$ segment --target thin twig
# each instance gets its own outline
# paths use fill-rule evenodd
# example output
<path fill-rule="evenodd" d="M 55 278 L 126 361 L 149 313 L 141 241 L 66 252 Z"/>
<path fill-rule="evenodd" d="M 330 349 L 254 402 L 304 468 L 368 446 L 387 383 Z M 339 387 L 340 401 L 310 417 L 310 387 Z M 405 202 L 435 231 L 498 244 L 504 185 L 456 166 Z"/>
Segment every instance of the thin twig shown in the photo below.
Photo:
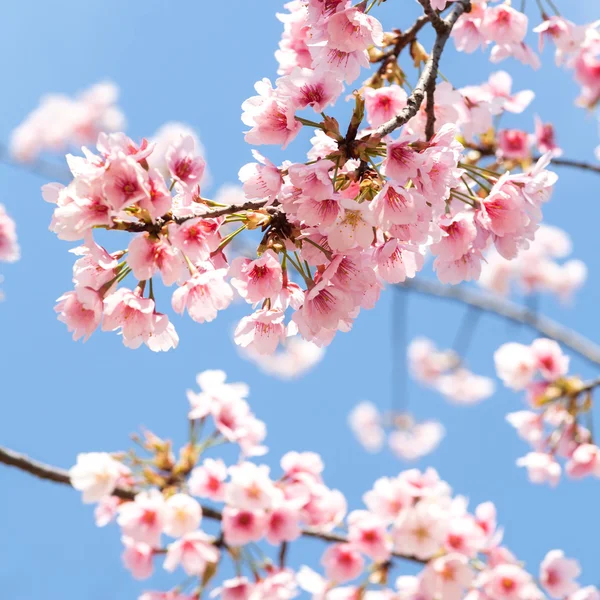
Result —
<path fill-rule="evenodd" d="M 70 476 L 66 470 L 36 461 L 24 455 L 0 446 L 0 464 L 4 464 L 18 469 L 41 479 L 71 486 Z M 306 529 L 301 532 L 304 537 L 316 538 L 329 543 L 347 543 L 347 538 L 339 534 L 323 532 L 313 529 Z M 222 521 L 222 514 L 218 510 L 202 505 L 202 513 L 205 518 L 218 521 Z M 132 489 L 118 488 L 112 494 L 124 500 L 131 500 L 135 498 L 136 491 Z M 413 557 L 394 552 L 394 557 L 424 564 L 426 561 Z"/>
<path fill-rule="evenodd" d="M 455 301 L 480 309 L 485 312 L 494 314 L 510 321 L 525 325 L 545 336 L 559 342 L 595 366 L 600 365 L 600 347 L 589 339 L 563 325 L 536 313 L 527 308 L 514 303 L 503 298 L 486 293 L 476 291 L 462 286 L 455 287 L 447 286 L 430 280 L 420 279 L 406 280 L 401 286 L 412 291 L 422 294 Z"/>
<path fill-rule="evenodd" d="M 416 115 L 424 99 L 426 91 L 431 81 L 435 82 L 438 72 L 438 65 L 446 43 L 453 27 L 457 20 L 464 12 L 469 12 L 471 5 L 469 0 L 457 0 L 451 13 L 448 18 L 443 20 L 446 26 L 438 31 L 432 51 L 423 71 L 413 91 L 407 100 L 407 105 L 400 113 L 383 124 L 371 133 L 371 137 L 384 137 L 403 125 Z"/>

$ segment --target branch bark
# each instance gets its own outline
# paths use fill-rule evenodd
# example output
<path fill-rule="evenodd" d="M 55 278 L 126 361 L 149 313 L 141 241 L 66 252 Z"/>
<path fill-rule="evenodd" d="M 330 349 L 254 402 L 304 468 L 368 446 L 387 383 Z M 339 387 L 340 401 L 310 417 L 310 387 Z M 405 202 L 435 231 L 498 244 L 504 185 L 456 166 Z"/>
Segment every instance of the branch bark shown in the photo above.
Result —
<path fill-rule="evenodd" d="M 30 474 L 41 479 L 65 485 L 71 486 L 69 474 L 66 470 L 34 460 L 25 455 L 0 446 L 0 463 L 9 466 Z M 347 538 L 342 535 L 324 532 L 308 528 L 302 531 L 302 536 L 318 539 L 328 543 L 347 543 Z M 137 490 L 121 488 L 117 488 L 112 494 L 124 500 L 134 500 Z M 203 517 L 218 521 L 222 521 L 222 513 L 212 508 L 202 505 Z M 396 558 L 424 564 L 427 562 L 412 556 L 404 555 L 395 551 L 392 555 Z"/>
<path fill-rule="evenodd" d="M 445 26 L 436 28 L 437 33 L 431 54 L 413 91 L 408 98 L 406 107 L 397 115 L 373 131 L 371 137 L 384 137 L 403 125 L 416 115 L 424 99 L 426 91 L 431 85 L 435 86 L 440 59 L 453 27 L 460 16 L 465 12 L 470 11 L 470 0 L 457 0 L 452 11 L 447 19 L 439 19 Z"/>
<path fill-rule="evenodd" d="M 457 287 L 447 286 L 430 280 L 420 279 L 406 280 L 400 287 L 425 295 L 450 300 L 474 307 L 488 313 L 493 314 L 510 321 L 524 325 L 539 333 L 560 343 L 596 367 L 600 364 L 600 346 L 578 333 L 548 318 L 538 314 L 530 309 L 519 305 L 500 297 L 459 286 Z"/>

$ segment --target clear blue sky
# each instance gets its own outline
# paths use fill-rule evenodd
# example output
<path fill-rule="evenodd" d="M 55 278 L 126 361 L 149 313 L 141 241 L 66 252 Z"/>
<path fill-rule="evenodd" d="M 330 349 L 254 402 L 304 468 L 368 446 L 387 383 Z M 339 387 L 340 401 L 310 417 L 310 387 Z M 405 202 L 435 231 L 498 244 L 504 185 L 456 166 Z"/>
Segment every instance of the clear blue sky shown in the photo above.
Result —
<path fill-rule="evenodd" d="M 1 390 L 0 443 L 61 466 L 70 467 L 79 451 L 127 449 L 129 434 L 142 424 L 162 435 L 182 440 L 186 426 L 185 388 L 193 386 L 196 372 L 209 368 L 224 368 L 232 379 L 250 383 L 252 408 L 269 425 L 270 464 L 277 468 L 279 457 L 290 449 L 318 451 L 324 456 L 328 485 L 344 490 L 352 507 L 360 507 L 360 497 L 378 476 L 393 475 L 406 467 L 389 453 L 366 455 L 346 428 L 347 412 L 360 400 L 369 399 L 385 410 L 390 404 L 390 292 L 384 294 L 376 310 L 362 312 L 351 333 L 339 335 L 318 367 L 298 382 L 288 383 L 267 378 L 238 357 L 229 335 L 243 307 L 236 307 L 206 326 L 176 318 L 181 340 L 178 350 L 164 355 L 125 349 L 116 335 L 96 333 L 87 344 L 75 343 L 53 313 L 54 300 L 70 286 L 73 255 L 48 229 L 51 208 L 39 197 L 40 178 L 0 165 L 1 199 L 17 222 L 23 257 L 16 265 L 1 266 L 7 300 L 0 305 Z M 260 77 L 275 77 L 274 51 L 282 28 L 273 13 L 282 6 L 278 0 L 184 3 L 57 0 L 53 2 L 8 2 L 3 6 L 0 57 L 4 84 L 0 140 L 7 140 L 10 132 L 47 92 L 73 93 L 107 77 L 119 84 L 132 138 L 150 135 L 166 120 L 184 120 L 201 133 L 215 184 L 235 181 L 239 167 L 250 160 L 250 148 L 243 143 L 240 105 Z M 490 499 L 496 503 L 509 547 L 534 570 L 547 550 L 558 547 L 581 559 L 585 583 L 597 583 L 598 502 L 600 483 L 563 481 L 557 490 L 531 486 L 513 461 L 527 450 L 504 420 L 505 413 L 521 408 L 521 398 L 501 389 L 491 398 L 475 408 L 452 407 L 438 396 L 410 384 L 410 408 L 420 417 L 437 417 L 447 426 L 447 436 L 440 448 L 416 466 L 433 465 L 458 493 L 468 496 L 473 504 Z M 119 534 L 115 526 L 97 530 L 91 512 L 75 492 L 0 467 L 0 585 L 2 596 L 14 600 L 123 600 L 136 598 L 141 589 L 166 587 L 177 579 L 160 577 L 151 583 L 135 583 L 121 565 Z M 587 260 L 590 280 L 570 311 L 544 299 L 542 310 L 594 339 L 599 339 L 598 302 L 600 200 L 597 176 L 562 169 L 554 198 L 545 210 L 546 222 L 565 228 L 574 238 L 575 256 Z M 545 54 L 547 68 L 535 73 L 511 61 L 505 65 L 515 76 L 515 90 L 530 86 L 538 94 L 529 115 L 510 122 L 531 129 L 534 111 L 547 121 L 554 117 L 560 142 L 568 154 L 590 159 L 599 137 L 595 118 L 572 106 L 577 91 L 570 74 L 554 68 L 551 54 Z M 429 335 L 442 345 L 451 343 L 463 309 L 416 296 L 410 298 L 410 335 Z M 475 372 L 492 374 L 492 353 L 505 339 L 531 340 L 530 334 L 485 316 L 468 357 Z M 458 86 L 484 81 L 494 68 L 483 54 L 469 57 L 450 52 L 441 69 Z M 408 26 L 418 6 L 406 0 L 389 0 L 379 13 L 388 28 Z M 573 20 L 581 22 L 600 16 L 590 0 L 559 2 Z M 319 542 L 304 542 L 291 556 L 293 563 L 312 562 L 322 547 Z M 575 359 L 574 368 L 586 376 L 599 374 Z M 306 148 L 299 140 L 287 158 L 300 158 Z M 282 153 L 266 151 L 276 162 Z"/>

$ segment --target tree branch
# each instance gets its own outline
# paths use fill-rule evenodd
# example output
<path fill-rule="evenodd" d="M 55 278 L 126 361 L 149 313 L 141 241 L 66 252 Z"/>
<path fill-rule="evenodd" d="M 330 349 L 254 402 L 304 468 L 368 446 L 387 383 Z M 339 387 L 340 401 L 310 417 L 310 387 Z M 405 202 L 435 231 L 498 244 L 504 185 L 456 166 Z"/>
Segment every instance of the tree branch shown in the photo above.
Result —
<path fill-rule="evenodd" d="M 66 470 L 34 460 L 25 455 L 0 446 L 0 464 L 4 464 L 30 474 L 41 479 L 71 486 L 69 474 Z M 318 539 L 330 543 L 347 543 L 347 538 L 339 534 L 323 532 L 309 528 L 302 531 L 302 536 Z M 137 492 L 133 489 L 117 488 L 112 495 L 125 500 L 133 500 Z M 222 521 L 222 513 L 212 508 L 202 505 L 203 517 L 218 521 Z M 394 552 L 393 557 L 400 559 L 407 560 L 423 564 L 428 562 L 417 558 Z"/>
<path fill-rule="evenodd" d="M 503 298 L 486 293 L 480 292 L 461 286 L 456 287 L 444 285 L 430 280 L 420 279 L 411 279 L 399 285 L 404 288 L 425 295 L 451 300 L 477 308 L 488 313 L 494 314 L 507 320 L 527 326 L 548 338 L 556 340 L 587 361 L 597 367 L 600 363 L 600 347 L 590 340 L 574 331 L 548 318 L 540 315 L 528 308 L 516 304 Z"/>
<path fill-rule="evenodd" d="M 588 162 L 565 158 L 553 157 L 552 160 L 552 165 L 576 168 L 600 174 L 600 164 L 593 164 Z M 489 145 L 483 146 L 479 146 L 475 144 L 466 144 L 465 147 L 478 152 L 483 156 L 495 156 L 497 148 Z M 533 161 L 538 161 L 541 155 L 535 155 L 531 157 Z"/>
<path fill-rule="evenodd" d="M 408 98 L 406 107 L 397 115 L 373 131 L 371 137 L 384 137 L 403 125 L 416 115 L 424 99 L 426 91 L 430 85 L 434 85 L 437 77 L 439 62 L 450 33 L 458 18 L 465 12 L 470 11 L 470 0 L 457 0 L 451 13 L 447 19 L 439 19 L 445 26 L 439 28 L 431 54 L 413 91 Z"/>

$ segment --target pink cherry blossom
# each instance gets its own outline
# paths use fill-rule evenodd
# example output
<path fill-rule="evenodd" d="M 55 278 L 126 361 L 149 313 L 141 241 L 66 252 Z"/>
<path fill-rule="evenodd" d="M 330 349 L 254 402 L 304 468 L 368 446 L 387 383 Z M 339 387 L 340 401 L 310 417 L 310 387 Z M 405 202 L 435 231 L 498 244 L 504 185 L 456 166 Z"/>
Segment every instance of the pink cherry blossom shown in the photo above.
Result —
<path fill-rule="evenodd" d="M 120 478 L 128 472 L 126 467 L 106 453 L 98 452 L 78 454 L 76 465 L 69 470 L 69 476 L 72 486 L 83 493 L 82 498 L 85 503 L 97 502 L 110 495 L 114 490 Z"/>
<path fill-rule="evenodd" d="M 134 578 L 139 580 L 148 578 L 152 575 L 153 567 L 153 550 L 151 546 L 145 543 L 136 541 L 126 536 L 121 539 L 124 545 L 124 551 L 122 555 L 122 559 L 125 566 L 131 573 Z"/>
<path fill-rule="evenodd" d="M 136 278 L 140 280 L 148 280 L 159 270 L 165 285 L 169 286 L 185 276 L 185 262 L 177 249 L 170 244 L 163 238 L 153 238 L 145 233 L 134 238 L 129 244 L 127 262 Z"/>
<path fill-rule="evenodd" d="M 76 287 L 74 291 L 68 292 L 57 299 L 57 304 L 54 309 L 58 314 L 58 320 L 65 323 L 69 331 L 73 331 L 73 339 L 77 340 L 83 337 L 83 341 L 87 341 L 91 335 L 97 328 L 101 321 L 103 309 L 103 304 L 101 296 L 95 290 L 85 287 Z"/>
<path fill-rule="evenodd" d="M 105 173 L 106 177 L 103 186 L 103 191 L 108 202 L 113 209 L 118 211 L 140 201 L 149 200 L 150 196 L 150 191 L 147 172 L 132 158 L 123 154 L 119 154 L 115 159 L 110 160 Z"/>
<path fill-rule="evenodd" d="M 198 502 L 186 494 L 182 493 L 177 493 L 167 499 L 165 506 L 164 520 L 165 520 L 163 529 L 164 533 L 172 537 L 180 537 L 192 532 L 199 527 L 202 516 L 202 510 Z"/>
<path fill-rule="evenodd" d="M 365 105 L 367 120 L 372 127 L 378 127 L 399 113 L 406 106 L 407 98 L 406 92 L 397 84 L 392 85 L 375 89 L 369 87 L 365 89 Z"/>
<path fill-rule="evenodd" d="M 419 502 L 416 506 L 403 511 L 394 523 L 392 532 L 395 548 L 409 555 L 425 560 L 429 559 L 438 552 L 444 540 L 447 525 L 444 513 L 440 506 L 433 502 Z"/>
<path fill-rule="evenodd" d="M 600 477 L 600 449 L 595 444 L 587 443 L 582 443 L 574 450 L 566 466 L 566 471 L 568 475 L 575 478 L 579 478 L 591 475 L 596 477 Z"/>
<path fill-rule="evenodd" d="M 164 569 L 172 573 L 180 564 L 187 575 L 201 576 L 204 572 L 208 564 L 217 563 L 219 558 L 219 551 L 215 546 L 211 538 L 201 531 L 192 532 L 187 534 L 178 540 L 170 544 L 167 549 L 167 554 L 164 563 Z"/>
<path fill-rule="evenodd" d="M 404 460 L 415 460 L 432 452 L 436 448 L 445 435 L 445 429 L 442 424 L 436 421 L 425 421 L 417 424 L 410 415 L 404 415 L 397 420 L 401 422 L 400 426 L 390 434 L 388 439 L 389 445 L 393 452 L 400 458 Z"/>
<path fill-rule="evenodd" d="M 233 508 L 226 506 L 223 512 L 223 532 L 226 543 L 235 546 L 241 546 L 253 541 L 258 541 L 266 534 L 268 523 L 267 515 L 261 510 L 254 511 L 250 510 Z"/>
<path fill-rule="evenodd" d="M 146 543 L 155 548 L 159 545 L 161 534 L 165 524 L 166 510 L 164 498 L 161 493 L 156 490 L 151 490 L 138 493 L 133 501 L 124 503 L 120 506 L 117 521 L 125 535 L 136 541 Z"/>
<path fill-rule="evenodd" d="M 531 576 L 524 571 L 520 566 L 513 564 L 500 564 L 484 575 L 483 589 L 487 596 L 493 600 L 517 600 L 522 597 L 524 591 L 531 581 Z"/>
<path fill-rule="evenodd" d="M 226 504 L 232 507 L 249 510 L 253 510 L 266 509 L 271 507 L 273 503 L 275 495 L 275 488 L 273 483 L 269 477 L 269 469 L 264 465 L 257 466 L 253 463 L 247 462 L 228 468 L 232 479 L 226 486 L 225 499 Z"/>
<path fill-rule="evenodd" d="M 489 7 L 485 10 L 481 24 L 481 30 L 483 34 L 488 40 L 501 44 L 516 44 L 522 42 L 527 32 L 528 20 L 527 16 L 513 8 L 508 4 L 502 4 L 494 7 Z"/>
<path fill-rule="evenodd" d="M 504 129 L 498 132 L 498 151 L 500 156 L 509 159 L 525 159 L 529 156 L 530 150 L 530 139 L 527 133 L 523 131 L 515 129 L 508 130 Z"/>
<path fill-rule="evenodd" d="M 255 312 L 250 316 L 242 318 L 234 333 L 234 342 L 243 348 L 250 348 L 257 353 L 267 355 L 272 355 L 279 343 L 285 339 L 286 333 L 286 328 L 283 322 L 284 318 L 284 313 L 279 310 L 262 309 Z"/>
<path fill-rule="evenodd" d="M 253 156 L 259 163 L 249 163 L 243 166 L 239 171 L 238 176 L 243 185 L 244 194 L 249 198 L 264 198 L 270 200 L 274 200 L 281 188 L 283 181 L 281 173 L 277 167 L 255 150 L 252 151 Z"/>
<path fill-rule="evenodd" d="M 149 298 L 142 297 L 139 288 L 134 291 L 124 288 L 120 288 L 104 299 L 104 316 L 102 324 L 102 331 L 108 331 L 121 330 L 123 342 L 127 347 L 136 348 L 149 339 L 153 332 L 155 327 L 154 313 L 155 309 L 154 301 Z"/>
<path fill-rule="evenodd" d="M 545 557 L 540 566 L 540 583 L 551 597 L 556 599 L 565 598 L 577 590 L 579 586 L 574 580 L 582 573 L 579 564 L 576 560 L 566 558 L 563 551 L 559 550 L 551 550 Z"/>
<path fill-rule="evenodd" d="M 182 137 L 167 149 L 165 157 L 171 177 L 185 187 L 189 188 L 200 183 L 203 177 L 206 164 L 203 158 L 195 153 L 195 144 L 192 136 L 187 135 Z"/>
<path fill-rule="evenodd" d="M 229 272 L 232 277 L 232 285 L 244 299 L 251 303 L 259 302 L 265 299 L 274 297 L 281 291 L 283 283 L 282 269 L 275 253 L 271 250 L 267 250 L 261 257 L 253 261 L 240 257 L 236 258 L 232 263 Z"/>
<path fill-rule="evenodd" d="M 274 545 L 278 545 L 284 542 L 290 542 L 301 536 L 301 530 L 299 525 L 300 517 L 299 510 L 289 505 L 282 504 L 273 508 L 268 515 L 266 538 L 269 543 Z"/>
<path fill-rule="evenodd" d="M 344 10 L 340 10 L 331 16 L 326 23 L 328 39 L 328 43 L 334 48 L 343 52 L 353 52 L 359 50 L 364 50 L 371 45 L 381 45 L 383 38 L 383 32 L 382 27 L 378 20 L 371 16 L 366 14 L 356 7 L 351 7 Z"/>
<path fill-rule="evenodd" d="M 225 487 L 224 483 L 227 477 L 227 468 L 221 459 L 216 459 L 206 458 L 200 466 L 194 468 L 191 473 L 188 481 L 188 485 L 190 493 L 199 497 L 205 497 L 215 501 L 223 501 L 225 496 Z"/>
<path fill-rule="evenodd" d="M 421 586 L 424 594 L 428 597 L 439 597 L 448 600 L 458 600 L 463 598 L 465 590 L 469 588 L 474 578 L 474 574 L 467 557 L 456 553 L 450 553 L 445 556 L 434 559 L 423 572 Z"/>
<path fill-rule="evenodd" d="M 321 564 L 324 566 L 326 575 L 329 579 L 341 583 L 355 579 L 363 571 L 364 561 L 359 552 L 352 544 L 344 543 L 330 545 L 325 551 L 321 559 Z"/>
<path fill-rule="evenodd" d="M 229 284 L 225 281 L 226 269 L 208 268 L 204 271 L 195 273 L 181 286 L 172 295 L 172 306 L 174 311 L 181 315 L 187 309 L 189 316 L 198 323 L 209 322 L 215 319 L 219 310 L 223 310 L 228 307 L 233 298 L 233 292 Z"/>
<path fill-rule="evenodd" d="M 390 558 L 392 547 L 392 541 L 386 530 L 386 523 L 378 517 L 367 511 L 354 511 L 348 515 L 348 525 L 349 529 L 348 540 L 352 544 L 360 551 L 376 562 L 382 562 Z"/>
<path fill-rule="evenodd" d="M 256 145 L 267 144 L 276 144 L 281 145 L 283 149 L 295 138 L 302 126 L 300 122 L 295 119 L 295 108 L 291 99 L 282 95 L 277 91 L 273 89 L 270 81 L 266 78 L 256 83 L 255 88 L 258 94 L 245 101 L 242 106 L 243 111 L 242 118 L 243 123 L 252 128 L 246 134 L 245 139 L 248 143 Z"/>

